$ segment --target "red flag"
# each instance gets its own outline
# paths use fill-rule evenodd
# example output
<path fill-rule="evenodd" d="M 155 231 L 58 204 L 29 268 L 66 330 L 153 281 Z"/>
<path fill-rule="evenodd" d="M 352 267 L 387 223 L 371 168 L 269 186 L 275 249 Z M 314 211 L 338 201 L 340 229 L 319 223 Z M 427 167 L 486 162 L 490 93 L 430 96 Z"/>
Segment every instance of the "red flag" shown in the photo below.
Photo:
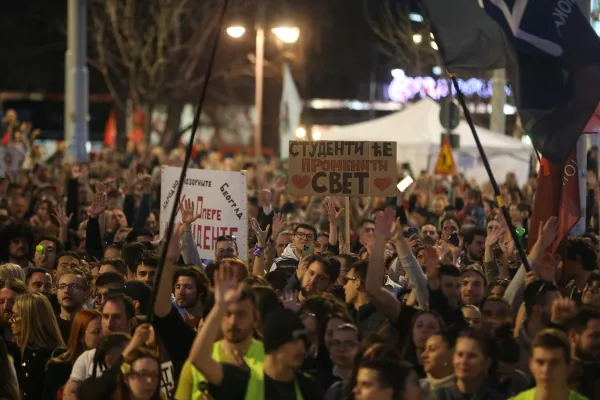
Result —
<path fill-rule="evenodd" d="M 557 165 L 549 162 L 546 158 L 542 158 L 537 180 L 537 188 L 533 208 L 528 242 L 530 250 L 537 239 L 538 231 L 540 223 L 544 224 L 552 216 L 557 217 L 559 225 L 558 237 L 551 250 L 553 254 L 562 240 L 566 237 L 581 216 L 580 204 L 578 170 L 576 150 L 573 150 L 564 165 Z"/>
<path fill-rule="evenodd" d="M 107 121 L 105 128 L 104 140 L 104 144 L 106 147 L 113 148 L 115 147 L 116 135 L 116 119 L 114 110 L 112 110 Z"/>

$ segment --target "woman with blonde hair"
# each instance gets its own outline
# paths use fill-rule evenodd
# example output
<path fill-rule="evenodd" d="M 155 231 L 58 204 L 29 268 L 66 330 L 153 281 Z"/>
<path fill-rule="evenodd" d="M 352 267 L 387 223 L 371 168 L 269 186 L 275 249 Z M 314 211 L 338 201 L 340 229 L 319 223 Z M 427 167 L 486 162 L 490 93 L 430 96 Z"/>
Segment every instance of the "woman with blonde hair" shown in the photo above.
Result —
<path fill-rule="evenodd" d="M 103 339 L 101 324 L 102 319 L 100 311 L 88 309 L 83 309 L 74 316 L 66 351 L 57 357 L 52 358 L 48 363 L 46 369 L 46 376 L 44 384 L 44 399 L 58 399 L 62 398 L 63 387 L 67 382 L 70 376 L 75 361 L 84 351 L 96 348 Z"/>
<path fill-rule="evenodd" d="M 0 279 L 8 280 L 12 279 L 19 280 L 25 283 L 25 274 L 23 269 L 20 265 L 12 263 L 8 263 L 0 265 Z"/>
<path fill-rule="evenodd" d="M 41 399 L 46 371 L 46 364 L 58 348 L 65 347 L 50 301 L 41 293 L 26 293 L 17 297 L 12 312 L 10 320 L 13 339 L 20 352 L 20 360 L 15 362 L 20 389 L 24 398 Z"/>

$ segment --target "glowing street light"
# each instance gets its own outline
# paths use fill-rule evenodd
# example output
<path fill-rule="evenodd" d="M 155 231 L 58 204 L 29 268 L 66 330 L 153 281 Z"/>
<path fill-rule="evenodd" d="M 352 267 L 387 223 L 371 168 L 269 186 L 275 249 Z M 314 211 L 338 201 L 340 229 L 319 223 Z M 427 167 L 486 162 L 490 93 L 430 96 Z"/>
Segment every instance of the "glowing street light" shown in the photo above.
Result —
<path fill-rule="evenodd" d="M 315 142 L 316 141 L 320 140 L 321 136 L 321 132 L 318 130 L 314 130 L 312 133 L 312 138 Z"/>
<path fill-rule="evenodd" d="M 393 69 L 391 72 L 392 77 L 399 79 L 405 76 L 405 74 L 404 70 L 396 68 L 397 69 Z"/>
<path fill-rule="evenodd" d="M 423 39 L 421 34 L 414 34 L 412 38 L 414 43 L 416 44 L 420 44 L 422 42 L 422 38 Z"/>
<path fill-rule="evenodd" d="M 306 137 L 306 130 L 302 127 L 298 127 L 295 132 L 295 136 L 298 138 L 302 138 Z"/>
<path fill-rule="evenodd" d="M 272 29 L 272 33 L 276 35 L 282 42 L 287 43 L 296 43 L 299 38 L 300 32 L 299 28 L 295 27 L 277 27 Z"/>
<path fill-rule="evenodd" d="M 244 35 L 245 31 L 245 28 L 242 26 L 230 26 L 232 27 L 228 27 L 226 31 L 228 35 L 232 37 L 233 38 L 239 38 Z"/>
<path fill-rule="evenodd" d="M 435 41 L 431 41 L 430 43 L 431 47 L 435 50 L 438 50 L 438 46 L 436 42 Z"/>

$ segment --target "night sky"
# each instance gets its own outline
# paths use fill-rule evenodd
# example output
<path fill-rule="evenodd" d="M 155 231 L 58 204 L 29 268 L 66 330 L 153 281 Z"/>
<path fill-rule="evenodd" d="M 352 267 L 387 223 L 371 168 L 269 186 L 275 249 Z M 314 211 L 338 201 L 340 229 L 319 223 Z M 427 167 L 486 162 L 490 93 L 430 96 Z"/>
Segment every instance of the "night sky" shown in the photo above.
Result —
<path fill-rule="evenodd" d="M 364 0 L 304 0 L 293 5 L 293 13 L 301 22 L 301 41 L 297 45 L 303 47 L 304 53 L 298 81 L 304 98 L 368 98 L 368 84 L 373 66 L 372 50 L 376 39 L 365 16 Z M 63 92 L 64 70 L 66 0 L 23 0 L 0 2 L 0 28 L 2 40 L 0 56 L 0 90 Z M 102 79 L 94 70 L 90 68 L 90 92 L 97 93 L 105 91 Z M 378 57 L 379 76 L 384 80 L 382 68 L 389 62 Z M 224 42 L 223 47 L 232 45 Z"/>

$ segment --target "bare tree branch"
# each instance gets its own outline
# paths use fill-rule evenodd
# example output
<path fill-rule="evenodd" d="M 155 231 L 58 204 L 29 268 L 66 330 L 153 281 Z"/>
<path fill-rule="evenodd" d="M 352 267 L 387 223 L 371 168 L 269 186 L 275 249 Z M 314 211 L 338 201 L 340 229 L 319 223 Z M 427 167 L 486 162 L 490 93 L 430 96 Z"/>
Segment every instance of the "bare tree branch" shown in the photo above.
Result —
<path fill-rule="evenodd" d="M 89 64 L 101 73 L 117 106 L 123 109 L 130 99 L 136 108 L 147 109 L 157 105 L 167 105 L 174 101 L 193 101 L 204 79 L 211 46 L 219 27 L 217 15 L 222 5 L 221 0 L 143 0 L 90 0 L 91 22 L 91 36 L 94 50 L 90 56 Z M 225 79 L 249 75 L 253 68 L 241 52 L 237 55 L 226 54 L 227 60 L 217 63 L 211 80 Z M 250 2 L 243 0 L 233 0 L 234 7 L 247 6 Z"/>
<path fill-rule="evenodd" d="M 401 6 L 391 0 L 385 0 L 376 4 L 382 7 L 376 20 L 372 18 L 367 8 L 367 0 L 365 0 L 366 15 L 373 31 L 383 43 L 382 52 L 399 63 L 405 69 L 420 72 L 438 64 L 438 58 L 437 51 L 432 46 L 433 39 L 430 35 L 429 26 L 424 22 L 417 23 L 412 21 L 409 16 L 410 11 L 408 6 Z"/>

